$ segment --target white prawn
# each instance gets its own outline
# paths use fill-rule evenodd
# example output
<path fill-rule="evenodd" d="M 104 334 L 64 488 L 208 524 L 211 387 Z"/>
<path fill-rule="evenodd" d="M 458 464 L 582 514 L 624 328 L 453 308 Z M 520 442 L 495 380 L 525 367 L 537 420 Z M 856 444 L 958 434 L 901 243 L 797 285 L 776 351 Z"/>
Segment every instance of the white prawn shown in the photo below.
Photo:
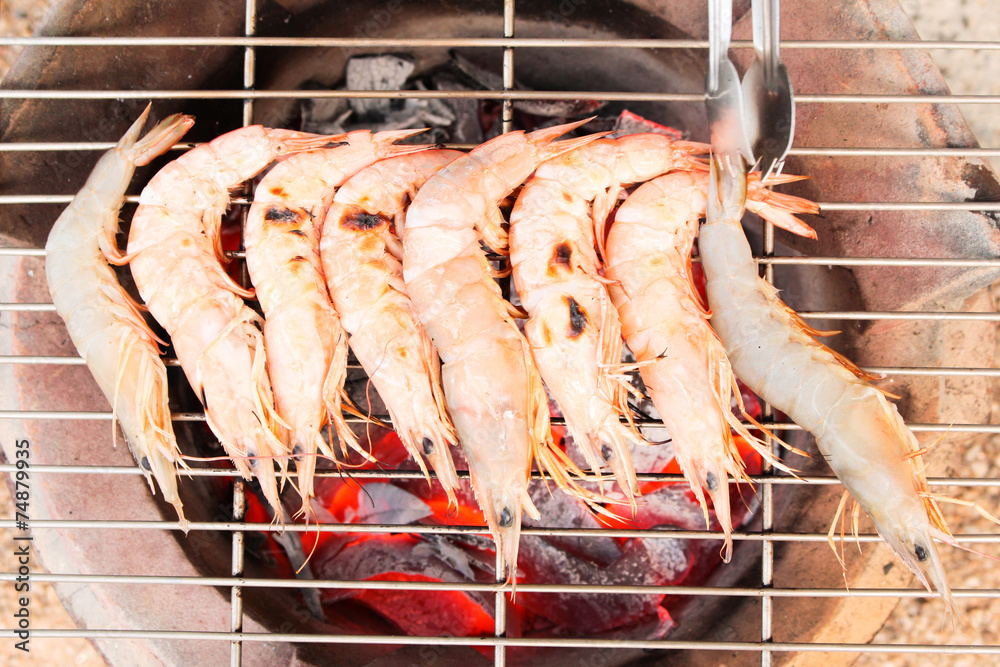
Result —
<path fill-rule="evenodd" d="M 429 460 L 451 503 L 457 503 L 455 491 L 460 485 L 448 445 L 458 442 L 446 408 L 441 382 L 441 361 L 426 331 L 414 313 L 402 279 L 402 245 L 394 232 L 402 232 L 405 207 L 428 178 L 465 153 L 451 150 L 433 150 L 380 161 L 351 177 L 337 192 L 324 224 L 320 247 L 325 277 L 333 302 L 350 337 L 350 346 L 385 404 L 401 442 L 427 476 L 424 456 Z"/>
<path fill-rule="evenodd" d="M 921 460 L 923 451 L 895 408 L 879 390 L 865 381 L 871 377 L 840 355 L 815 340 L 817 333 L 779 299 L 774 288 L 758 276 L 758 268 L 741 226 L 746 188 L 745 172 L 728 172 L 714 160 L 707 220 L 700 233 L 699 246 L 715 328 L 725 346 L 737 375 L 754 391 L 816 437 L 817 446 L 844 487 L 871 518 L 879 534 L 929 591 L 932 583 L 946 603 L 949 612 L 955 611 L 948 582 L 933 538 L 957 547 L 936 502 L 950 499 L 930 493 Z M 846 494 L 837 513 L 843 511 Z M 992 519 L 981 507 L 976 510 Z"/>
<path fill-rule="evenodd" d="M 46 242 L 46 277 L 55 308 L 66 324 L 70 336 L 112 408 L 114 418 L 121 427 L 132 454 L 155 493 L 152 477 L 156 479 L 165 499 L 175 507 L 182 526 L 187 526 L 177 488 L 176 467 L 184 465 L 174 434 L 168 401 L 166 368 L 159 354 L 158 341 L 128 293 L 123 289 L 108 262 L 121 263 L 116 244 L 119 210 L 137 165 L 144 165 L 173 146 L 193 124 L 194 118 L 177 114 L 164 119 L 139 141 L 139 135 L 150 111 L 149 105 L 115 146 L 100 158 L 82 189 L 54 224 Z"/>

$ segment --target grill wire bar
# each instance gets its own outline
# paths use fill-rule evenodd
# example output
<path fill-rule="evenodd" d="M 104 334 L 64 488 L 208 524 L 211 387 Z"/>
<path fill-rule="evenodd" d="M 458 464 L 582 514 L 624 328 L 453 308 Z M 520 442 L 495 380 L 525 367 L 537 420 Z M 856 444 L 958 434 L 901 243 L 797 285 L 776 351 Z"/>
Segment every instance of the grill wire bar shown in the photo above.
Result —
<path fill-rule="evenodd" d="M 497 591 L 495 595 L 495 634 L 497 638 L 506 637 L 508 609 L 505 582 L 501 575 L 506 565 L 501 557 L 501 551 L 496 549 L 496 577 Z M 514 47 L 504 46 L 502 54 L 502 87 L 504 92 L 514 89 Z M 513 38 L 515 29 L 515 0 L 504 0 L 503 9 L 503 38 Z M 501 109 L 502 134 L 513 130 L 513 99 L 503 99 Z M 494 664 L 498 667 L 506 667 L 506 646 L 498 643 L 494 650 Z M 509 294 L 504 294 L 504 298 L 509 298 Z M 513 577 L 517 573 L 509 573 Z"/>
<path fill-rule="evenodd" d="M 232 538 L 232 559 L 231 570 L 234 577 L 243 577 L 245 561 L 245 531 L 234 531 Z M 230 590 L 231 602 L 231 630 L 234 634 L 243 632 L 243 588 L 238 585 L 233 585 Z M 253 91 L 256 80 L 256 47 L 248 43 L 244 48 L 244 60 L 243 87 L 245 91 Z M 238 522 L 243 520 L 246 512 L 246 484 L 243 479 L 235 478 L 233 489 L 233 519 Z M 245 5 L 244 31 L 247 38 L 252 37 L 256 31 L 256 0 L 246 0 Z M 247 97 L 243 100 L 242 111 L 242 126 L 247 127 L 254 123 L 254 98 Z M 231 667 L 242 667 L 242 640 L 234 639 L 231 643 L 230 659 Z M 246 262 L 242 262 L 240 267 L 243 284 L 248 283 Z M 252 196 L 252 186 L 248 183 L 243 186 L 244 196 L 249 200 Z M 249 209 L 244 205 L 241 209 L 241 219 L 244 229 Z M 240 245 L 242 250 L 242 235 Z"/>
<path fill-rule="evenodd" d="M 934 645 L 805 644 L 773 641 L 773 602 L 781 597 L 881 597 L 924 599 L 932 596 L 919 589 L 773 588 L 774 545 L 786 541 L 826 541 L 826 533 L 775 533 L 774 528 L 774 486 L 785 484 L 840 484 L 833 476 L 805 476 L 797 480 L 768 467 L 752 481 L 761 485 L 762 528 L 756 533 L 734 531 L 733 539 L 762 542 L 761 587 L 728 588 L 523 584 L 517 587 L 524 592 L 605 592 L 644 594 L 659 590 L 680 595 L 761 598 L 761 642 L 645 641 L 507 638 L 506 585 L 421 582 L 252 579 L 244 578 L 245 531 L 276 531 L 272 525 L 245 521 L 246 486 L 233 469 L 199 468 L 189 471 L 192 476 L 234 477 L 232 522 L 191 522 L 190 531 L 232 531 L 232 577 L 211 577 L 33 574 L 35 580 L 55 583 L 208 586 L 228 587 L 231 592 L 231 632 L 95 630 L 31 630 L 36 637 L 141 638 L 229 641 L 233 667 L 241 666 L 243 642 L 278 641 L 309 643 L 493 646 L 496 665 L 506 665 L 506 646 L 678 649 L 760 652 L 762 667 L 771 666 L 773 653 L 804 651 L 1000 655 L 1000 646 Z M 514 90 L 514 51 L 520 47 L 597 49 L 610 48 L 707 49 L 708 40 L 634 40 L 515 38 L 515 0 L 504 0 L 502 38 L 437 39 L 281 38 L 256 36 L 257 0 L 246 0 L 244 37 L 0 37 L 0 46 L 236 46 L 244 48 L 243 89 L 199 91 L 147 90 L 0 90 L 0 99 L 242 99 L 243 126 L 252 124 L 256 99 L 346 97 L 395 98 L 466 98 L 502 100 L 503 132 L 512 130 L 514 99 L 586 99 L 702 103 L 702 94 L 526 91 Z M 495 638 L 272 634 L 244 633 L 242 595 L 244 588 L 345 588 L 371 590 L 496 592 Z M 501 91 L 255 91 L 257 48 L 278 46 L 415 48 L 428 47 L 493 47 L 502 49 L 503 85 Z M 774 257 L 774 227 L 765 221 L 762 263 L 766 281 L 773 283 L 774 265 L 991 267 L 1000 264 L 1000 259 L 835 257 Z M 1000 148 L 794 148 L 789 155 L 842 157 L 891 156 L 906 158 L 963 157 L 1000 158 Z M 783 49 L 1000 50 L 1000 42 L 966 41 L 791 41 L 782 41 Z M 1000 95 L 890 95 L 808 94 L 795 97 L 803 104 L 859 103 L 918 104 L 1000 104 Z M 832 211 L 1000 211 L 1000 202 L 824 202 L 822 208 Z M 1000 321 L 999 313 L 818 311 L 803 314 L 812 319 L 881 320 Z M 75 528 L 146 530 L 179 530 L 177 521 L 140 521 L 32 520 L 36 529 Z M 482 527 L 327 524 L 317 527 L 324 532 L 482 534 Z M 899 375 L 924 375 L 936 377 L 1000 377 L 1000 369 L 871 367 L 864 370 Z M 667 538 L 661 531 L 540 528 L 524 528 L 523 535 Z M 0 151 L 104 151 L 114 142 L 25 142 L 0 145 Z M 0 410 L 0 419 L 111 419 L 111 412 Z M 78 474 L 141 475 L 136 466 L 38 466 L 31 471 L 45 475 Z M 1000 434 L 1000 424 L 910 424 L 913 431 Z M 80 357 L 0 356 L 0 365 L 25 364 L 80 365 Z M 931 486 L 1000 487 L 1000 478 L 929 478 Z M 67 203 L 73 195 L 1 195 L 0 204 Z M 423 479 L 420 471 L 359 471 L 351 474 L 356 479 Z M 0 303 L 0 312 L 53 311 L 51 304 Z M 45 257 L 43 248 L 0 248 L 1 257 Z M 1000 590 L 960 589 L 953 592 L 956 598 L 1000 598 Z M 955 535 L 962 544 L 1000 544 L 1000 535 Z M 669 537 L 712 540 L 718 534 L 707 531 L 671 531 Z M 764 405 L 764 424 L 778 430 L 796 430 L 795 425 L 773 422 L 771 406 Z M 638 473 L 639 480 L 682 481 L 679 475 Z M 204 413 L 175 413 L 175 421 L 202 421 Z M 862 534 L 858 541 L 868 544 L 881 541 L 875 534 Z M 751 49 L 753 42 L 736 40 L 730 48 Z M 251 192 L 233 199 L 246 210 Z M 0 463 L 0 473 L 13 473 L 16 466 Z M 335 471 L 317 471 L 317 477 L 337 477 Z M 0 581 L 14 581 L 14 573 L 0 573 Z M 13 520 L 0 520 L 0 528 L 14 528 Z M 305 526 L 290 524 L 284 529 L 303 532 Z M 184 150 L 197 144 L 180 144 L 172 150 Z"/>

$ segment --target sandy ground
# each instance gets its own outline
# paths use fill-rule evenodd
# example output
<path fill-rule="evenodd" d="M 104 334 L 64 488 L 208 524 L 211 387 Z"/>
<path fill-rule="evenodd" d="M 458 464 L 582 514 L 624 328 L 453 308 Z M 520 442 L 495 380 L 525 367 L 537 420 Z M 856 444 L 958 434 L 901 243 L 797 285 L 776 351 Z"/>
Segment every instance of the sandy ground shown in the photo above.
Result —
<path fill-rule="evenodd" d="M 876 643 L 1000 644 L 1000 600 L 971 600 L 960 602 L 967 627 L 955 629 L 944 623 L 936 603 L 919 600 L 903 601 L 875 639 Z M 923 39 L 996 40 L 1000 27 L 1000 4 L 992 0 L 902 0 Z M 932 53 L 955 94 L 1000 94 L 1000 51 L 937 51 Z M 0 643 L 0 665 L 62 665 L 84 667 L 103 665 L 104 661 L 85 640 L 35 641 L 30 656 L 14 650 L 10 642 Z M 29 36 L 50 2 L 46 0 L 3 0 L 0 4 L 0 36 Z M 950 576 L 962 587 L 1000 589 L 1000 567 L 985 565 L 983 559 L 960 552 L 949 555 Z M 33 584 L 31 608 L 34 628 L 71 628 L 75 626 L 49 585 Z M 979 438 L 969 442 L 965 475 L 977 477 L 1000 477 L 1000 438 Z M 857 664 L 864 667 L 934 665 L 953 667 L 988 664 L 984 658 L 869 655 L 861 658 Z M 984 147 L 1000 147 L 1000 126 L 996 105 L 963 105 L 962 110 Z M 996 532 L 994 525 L 971 515 L 967 509 L 947 509 L 949 517 L 954 519 L 956 532 Z M 0 596 L 0 625 L 7 626 L 17 600 L 11 587 L 5 585 Z M 995 489 L 962 495 L 994 509 L 1000 504 Z M 7 71 L 20 49 L 0 46 L 0 78 Z M 10 495 L 5 484 L 0 484 L 0 516 L 13 517 Z M 11 572 L 17 568 L 9 549 L 0 549 L 0 571 Z M 0 530 L 0 544 L 13 544 L 12 531 Z M 1000 422 L 1000 405 L 994 404 L 992 423 Z M 992 290 L 996 301 L 1000 302 L 1000 284 Z"/>

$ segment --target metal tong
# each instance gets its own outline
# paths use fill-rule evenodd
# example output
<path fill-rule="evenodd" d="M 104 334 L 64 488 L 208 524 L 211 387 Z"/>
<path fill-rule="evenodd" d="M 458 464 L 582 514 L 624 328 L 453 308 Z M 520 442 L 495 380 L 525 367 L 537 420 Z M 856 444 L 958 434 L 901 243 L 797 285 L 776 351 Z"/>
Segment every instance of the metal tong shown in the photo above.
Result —
<path fill-rule="evenodd" d="M 745 172 L 745 164 L 754 164 L 753 152 L 744 125 L 744 100 L 738 74 L 728 55 L 732 22 L 732 0 L 709 0 L 709 57 L 706 81 L 706 106 L 713 150 L 725 169 L 733 173 Z"/>
<path fill-rule="evenodd" d="M 740 156 L 750 165 L 759 165 L 763 180 L 775 170 L 780 171 L 794 134 L 794 102 L 790 79 L 779 54 L 779 0 L 752 0 L 753 39 L 756 57 L 740 85 L 735 68 L 728 56 L 732 19 L 732 0 L 709 0 L 709 63 L 706 81 L 706 101 L 713 147 L 728 170 L 736 171 L 735 157 Z"/>

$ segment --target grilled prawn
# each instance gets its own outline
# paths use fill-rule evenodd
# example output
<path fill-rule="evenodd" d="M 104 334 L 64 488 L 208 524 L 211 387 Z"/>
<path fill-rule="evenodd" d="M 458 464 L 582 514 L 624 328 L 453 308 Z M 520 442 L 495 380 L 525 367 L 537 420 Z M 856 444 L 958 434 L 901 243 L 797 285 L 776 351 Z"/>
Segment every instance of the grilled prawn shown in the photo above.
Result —
<path fill-rule="evenodd" d="M 252 126 L 232 131 L 186 153 L 160 170 L 143 190 L 131 227 L 128 246 L 134 280 L 152 315 L 169 334 L 182 368 L 205 408 L 207 422 L 243 476 L 256 475 L 278 521 L 284 520 L 272 457 L 278 457 L 284 477 L 287 449 L 275 434 L 279 425 L 267 374 L 261 317 L 242 301 L 253 294 L 233 282 L 223 268 L 220 235 L 221 217 L 229 205 L 230 190 L 260 172 L 279 156 L 320 148 L 342 137 L 330 137 Z"/>
<path fill-rule="evenodd" d="M 416 316 L 402 280 L 402 246 L 394 232 L 402 232 L 404 208 L 427 179 L 464 153 L 448 150 L 433 150 L 380 161 L 351 177 L 337 192 L 324 224 L 320 249 L 327 286 L 350 339 L 350 345 L 388 409 L 393 425 L 406 449 L 427 476 L 424 456 L 429 460 L 452 504 L 456 503 L 455 491 L 460 486 L 448 445 L 458 442 L 447 412 L 441 384 L 441 359 Z"/>
<path fill-rule="evenodd" d="M 722 344 L 708 325 L 708 315 L 691 278 L 691 254 L 699 219 L 705 214 L 709 175 L 706 171 L 681 171 L 662 176 L 638 187 L 618 210 L 606 242 L 606 276 L 616 282 L 608 286 L 620 318 L 625 339 L 637 359 L 643 382 L 672 439 L 675 456 L 709 523 L 705 491 L 711 497 L 719 523 L 725 535 L 725 561 L 729 560 L 732 548 L 728 474 L 738 481 L 746 477 L 732 430 L 756 448 L 765 459 L 773 459 L 730 409 L 736 383 Z M 754 182 L 751 192 L 755 212 L 771 220 L 790 211 L 815 211 L 813 203 L 791 198 L 768 201 L 769 192 Z"/>
<path fill-rule="evenodd" d="M 638 486 L 628 446 L 646 443 L 634 428 L 620 423 L 620 415 L 629 416 L 626 385 L 616 379 L 615 370 L 621 362 L 622 347 L 620 318 L 611 304 L 596 251 L 593 218 L 599 220 L 598 244 L 603 243 L 603 220 L 624 184 L 644 181 L 671 170 L 705 168 L 692 154 L 708 152 L 708 145 L 673 141 L 659 134 L 634 134 L 616 140 L 601 139 L 543 163 L 521 191 L 511 215 L 510 248 L 514 282 L 529 318 L 524 330 L 540 374 L 565 415 L 568 429 L 589 465 L 597 474 L 608 463 L 634 511 Z"/>
<path fill-rule="evenodd" d="M 949 611 L 955 611 L 949 587 L 933 538 L 957 546 L 947 527 L 936 501 L 944 498 L 929 493 L 917 440 L 885 395 L 866 381 L 866 374 L 844 358 L 815 340 L 813 331 L 779 299 L 773 287 L 758 276 L 757 265 L 740 224 L 743 211 L 746 184 L 742 173 L 726 174 L 718 164 L 713 164 L 707 221 L 701 230 L 699 244 L 713 316 L 712 323 L 724 344 L 737 374 L 750 388 L 815 436 L 818 448 L 848 492 L 871 517 L 879 534 L 929 591 L 932 583 L 944 599 Z"/>
<path fill-rule="evenodd" d="M 564 454 L 552 443 L 546 395 L 526 341 L 515 325 L 510 304 L 504 299 L 480 244 L 479 230 L 488 245 L 499 252 L 507 245 L 497 204 L 528 177 L 540 162 L 595 140 L 598 135 L 552 143 L 555 138 L 582 124 L 574 123 L 526 133 L 517 132 L 501 135 L 451 163 L 423 184 L 405 216 L 403 267 L 406 289 L 444 364 L 442 378 L 447 406 L 469 463 L 473 488 L 497 545 L 498 559 L 503 565 L 497 576 L 515 577 L 522 505 L 533 518 L 539 516 L 527 492 L 533 458 L 563 486 L 570 484 Z"/>
<path fill-rule="evenodd" d="M 334 453 L 323 440 L 320 430 L 327 422 L 335 428 L 344 456 L 348 446 L 364 454 L 342 414 L 347 360 L 348 340 L 337 312 L 330 304 L 319 255 L 319 244 L 323 221 L 337 188 L 353 174 L 380 159 L 424 150 L 424 146 L 393 146 L 393 142 L 416 133 L 412 130 L 384 132 L 373 135 L 365 129 L 344 135 L 345 145 L 295 154 L 275 165 L 258 184 L 245 226 L 246 263 L 265 317 L 263 328 L 268 373 L 279 417 L 288 426 L 284 439 L 296 458 L 303 514 L 310 511 L 317 451 L 333 459 Z"/>
<path fill-rule="evenodd" d="M 65 321 L 70 336 L 111 405 L 114 418 L 121 427 L 133 455 L 154 491 L 152 476 L 156 479 L 165 499 L 175 507 L 182 525 L 186 524 L 177 490 L 176 467 L 183 464 L 175 439 L 168 402 L 166 370 L 158 352 L 157 339 L 107 263 L 121 263 L 115 240 L 119 211 L 136 166 L 144 165 L 174 145 L 192 125 L 195 119 L 181 115 L 169 116 L 139 140 L 139 136 L 149 112 L 148 106 L 116 145 L 99 160 L 84 186 L 54 224 L 46 244 L 46 277 L 56 310 Z"/>

